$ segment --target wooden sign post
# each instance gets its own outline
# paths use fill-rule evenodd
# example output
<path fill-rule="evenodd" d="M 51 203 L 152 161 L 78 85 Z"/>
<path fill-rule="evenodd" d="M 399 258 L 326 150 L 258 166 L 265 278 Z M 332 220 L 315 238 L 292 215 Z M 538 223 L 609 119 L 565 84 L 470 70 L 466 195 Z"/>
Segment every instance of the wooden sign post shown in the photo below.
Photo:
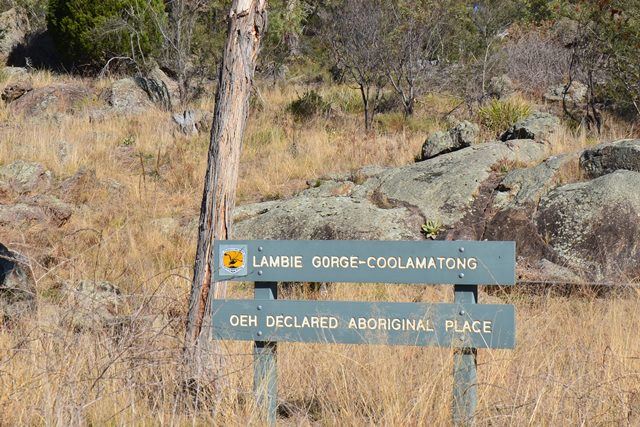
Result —
<path fill-rule="evenodd" d="M 218 258 L 216 276 L 222 280 L 255 282 L 254 300 L 217 300 L 213 302 L 213 338 L 254 341 L 254 390 L 258 406 L 269 424 L 275 424 L 277 404 L 277 341 L 300 342 L 434 346 L 453 348 L 454 353 L 452 418 L 456 425 L 472 424 L 477 401 L 476 353 L 479 348 L 515 348 L 515 311 L 512 305 L 477 305 L 478 284 L 515 285 L 515 246 L 514 242 L 429 241 L 216 241 L 214 252 Z M 277 299 L 277 281 L 310 282 L 406 283 L 429 285 L 455 283 L 453 304 L 329 301 L 294 301 Z"/>
<path fill-rule="evenodd" d="M 257 407 L 263 411 L 263 417 L 267 420 L 269 425 L 275 425 L 277 409 L 277 342 L 273 340 L 266 341 L 261 339 L 257 334 L 254 343 L 254 392 L 256 399 Z M 254 304 L 261 305 L 261 300 L 270 301 L 277 299 L 277 282 L 256 282 L 254 292 Z"/>
<path fill-rule="evenodd" d="M 454 357 L 453 384 L 453 401 L 452 416 L 454 425 L 472 425 L 477 401 L 477 347 L 470 346 L 466 346 L 455 350 Z M 477 304 L 478 298 L 478 285 L 456 285 L 454 288 L 454 302 L 460 304 L 466 304 L 468 305 Z M 513 348 L 515 345 L 515 313 L 511 324 L 513 331 L 512 336 L 514 341 L 512 346 L 505 348 Z"/>

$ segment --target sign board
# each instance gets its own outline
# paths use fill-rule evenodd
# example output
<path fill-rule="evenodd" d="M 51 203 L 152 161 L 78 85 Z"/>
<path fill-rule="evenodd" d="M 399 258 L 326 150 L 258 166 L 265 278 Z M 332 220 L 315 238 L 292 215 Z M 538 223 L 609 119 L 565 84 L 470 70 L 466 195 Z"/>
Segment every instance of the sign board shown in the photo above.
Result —
<path fill-rule="evenodd" d="M 381 344 L 449 347 L 454 349 L 453 420 L 454 425 L 472 425 L 477 403 L 477 348 L 515 348 L 515 314 L 513 305 L 491 305 L 477 304 L 478 285 L 515 285 L 515 242 L 463 241 L 224 241 L 214 241 L 214 276 L 216 280 L 255 282 L 255 298 L 251 300 L 212 300 L 212 334 L 214 338 L 254 341 L 254 388 L 257 406 L 263 410 L 269 425 L 275 425 L 277 414 L 277 341 L 358 344 Z M 277 282 L 350 282 L 371 283 L 454 284 L 454 303 L 432 304 L 418 303 L 325 301 L 290 301 L 277 299 Z"/>
<path fill-rule="evenodd" d="M 373 344 L 484 348 L 513 348 L 515 344 L 515 315 L 513 305 L 445 304 L 327 301 L 254 300 L 214 300 L 212 308 L 215 338 L 222 339 L 277 342 L 281 341 L 356 344 Z"/>
<path fill-rule="evenodd" d="M 215 241 L 214 248 L 216 270 L 214 274 L 219 280 L 236 281 L 266 281 L 384 283 L 513 285 L 515 281 L 515 242 L 463 241 L 294 241 L 262 240 L 258 241 Z"/>

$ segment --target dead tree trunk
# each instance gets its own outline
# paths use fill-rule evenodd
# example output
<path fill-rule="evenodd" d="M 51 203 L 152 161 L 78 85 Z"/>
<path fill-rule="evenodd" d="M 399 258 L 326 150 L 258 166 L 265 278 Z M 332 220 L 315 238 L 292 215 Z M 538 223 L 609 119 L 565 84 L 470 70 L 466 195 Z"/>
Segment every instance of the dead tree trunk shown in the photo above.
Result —
<path fill-rule="evenodd" d="M 201 208 L 197 248 L 185 338 L 184 350 L 187 386 L 200 399 L 202 389 L 216 390 L 216 380 L 222 373 L 222 356 L 219 346 L 210 340 L 211 322 L 211 301 L 226 296 L 226 283 L 216 281 L 214 259 L 212 249 L 213 239 L 226 239 L 230 237 L 242 140 L 249 108 L 249 100 L 260 41 L 266 26 L 265 0 L 234 0 L 229 17 L 227 38 L 219 73 L 213 124 L 208 155 L 208 164 Z"/>

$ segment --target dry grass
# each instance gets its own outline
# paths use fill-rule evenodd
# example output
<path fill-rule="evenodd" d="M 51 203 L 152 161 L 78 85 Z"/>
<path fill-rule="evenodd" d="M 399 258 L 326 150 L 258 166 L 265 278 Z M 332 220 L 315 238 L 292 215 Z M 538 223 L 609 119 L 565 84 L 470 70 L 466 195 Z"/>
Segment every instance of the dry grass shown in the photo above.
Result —
<path fill-rule="evenodd" d="M 250 344 L 225 343 L 228 374 L 224 397 L 215 416 L 204 410 L 188 413 L 177 409 L 179 340 L 177 326 L 128 330 L 117 338 L 106 333 L 78 334 L 57 327 L 46 315 L 47 307 L 41 307 L 39 319 L 30 320 L 22 333 L 3 331 L 0 336 L 3 422 L 9 425 L 42 424 L 167 424 L 210 423 L 237 425 L 260 422 L 252 404 Z M 636 299 L 601 300 L 511 296 L 505 302 L 516 304 L 518 332 L 516 350 L 479 351 L 479 386 L 478 425 L 564 425 L 568 424 L 635 425 L 640 421 L 640 348 L 635 332 L 640 323 Z M 290 413 L 280 422 L 293 425 L 332 424 L 448 425 L 450 416 L 452 352 L 448 349 L 364 346 L 280 344 L 279 349 L 279 401 Z M 359 285 L 337 285 L 328 293 L 331 299 L 438 301 L 446 300 L 446 291 L 428 288 Z M 149 311 L 163 311 L 162 304 L 152 303 Z"/>
<path fill-rule="evenodd" d="M 394 166 L 412 162 L 424 141 L 424 132 L 416 132 L 409 129 L 399 129 L 391 135 L 384 133 L 364 135 L 361 126 L 361 119 L 358 114 L 340 115 L 330 119 L 316 119 L 303 123 L 296 123 L 285 110 L 289 103 L 304 92 L 300 88 L 264 87 L 261 91 L 263 97 L 269 101 L 262 103 L 261 109 L 249 122 L 247 138 L 244 145 L 238 194 L 241 201 L 281 198 L 306 187 L 306 181 L 331 173 L 347 173 L 364 165 L 375 164 Z M 356 90 L 345 87 L 320 90 L 320 95 L 332 101 L 333 109 L 351 111 L 358 95 Z"/>
<path fill-rule="evenodd" d="M 62 228 L 38 224 L 0 229 L 0 241 L 31 256 L 40 300 L 37 314 L 13 328 L 0 329 L 0 425 L 154 425 L 261 424 L 252 405 L 250 343 L 225 343 L 228 365 L 225 393 L 215 414 L 203 408 L 187 411 L 179 403 L 179 360 L 195 241 L 195 227 L 159 226 L 169 217 L 188 223 L 197 216 L 208 141 L 206 136 L 191 138 L 174 135 L 168 115 L 157 110 L 134 118 L 115 117 L 96 122 L 82 117 L 68 117 L 55 121 L 16 121 L 1 107 L 0 165 L 19 159 L 41 162 L 59 178 L 74 174 L 81 166 L 93 169 L 105 186 L 84 195 L 86 200 Z M 512 351 L 480 351 L 478 425 L 637 425 L 640 421 L 640 342 L 636 339 L 640 321 L 637 298 L 617 299 L 565 298 L 514 294 L 503 298 L 517 307 L 517 348 Z M 291 425 L 332 424 L 447 425 L 450 417 L 452 356 L 451 350 L 400 347 L 281 344 L 279 350 L 280 400 L 291 413 L 280 422 Z M 305 186 L 304 181 L 334 172 L 348 172 L 366 164 L 399 165 L 413 161 L 428 131 L 445 126 L 435 117 L 449 110 L 452 102 L 426 97 L 413 124 L 389 119 L 384 131 L 363 137 L 358 114 L 350 111 L 353 95 L 348 88 L 324 88 L 321 93 L 341 108 L 333 117 L 297 124 L 283 110 L 303 89 L 262 87 L 263 106 L 252 114 L 243 154 L 239 196 L 244 201 L 286 196 Z M 126 294 L 118 311 L 132 320 L 122 328 L 77 332 L 64 326 L 70 313 L 59 283 L 83 278 L 110 280 Z M 299 289 L 289 297 L 346 300 L 451 301 L 451 288 L 336 284 L 325 295 Z M 573 148 L 587 143 L 588 138 L 567 133 L 561 146 Z M 247 286 L 233 285 L 232 296 L 246 297 L 251 292 Z M 43 85 L 54 78 L 46 74 L 36 76 Z M 201 106 L 210 108 L 212 100 L 204 99 Z"/>

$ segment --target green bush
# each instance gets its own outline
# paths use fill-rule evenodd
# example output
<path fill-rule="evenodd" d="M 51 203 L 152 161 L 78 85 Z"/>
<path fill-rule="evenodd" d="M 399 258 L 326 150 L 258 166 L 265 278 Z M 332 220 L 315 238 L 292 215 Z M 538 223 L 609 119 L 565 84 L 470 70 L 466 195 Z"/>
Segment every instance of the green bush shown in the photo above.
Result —
<path fill-rule="evenodd" d="M 524 101 L 514 98 L 504 100 L 493 99 L 486 104 L 479 108 L 478 113 L 479 119 L 482 124 L 490 130 L 496 132 L 501 132 L 506 130 L 515 123 L 531 114 L 531 106 Z"/>
<path fill-rule="evenodd" d="M 85 65 L 102 66 L 112 57 L 121 56 L 129 57 L 142 64 L 146 58 L 159 52 L 162 42 L 160 26 L 166 19 L 164 0 L 50 0 L 47 15 L 47 25 L 60 52 L 66 60 L 74 65 L 87 66 Z"/>
<path fill-rule="evenodd" d="M 300 121 L 308 120 L 320 114 L 326 114 L 330 108 L 330 104 L 325 101 L 320 94 L 319 94 L 314 90 L 306 91 L 303 96 L 290 103 L 287 109 L 293 116 L 295 120 Z"/>

